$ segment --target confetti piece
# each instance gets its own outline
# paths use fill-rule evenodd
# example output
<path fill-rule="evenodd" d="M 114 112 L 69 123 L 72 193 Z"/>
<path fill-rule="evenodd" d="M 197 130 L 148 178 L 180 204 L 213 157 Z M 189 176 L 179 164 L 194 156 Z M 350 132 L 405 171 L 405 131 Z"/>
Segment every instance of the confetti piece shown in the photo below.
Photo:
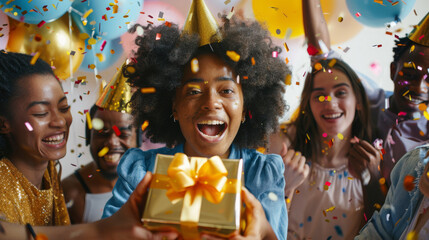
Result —
<path fill-rule="evenodd" d="M 35 240 L 49 240 L 47 236 L 45 234 L 41 233 L 40 233 L 36 235 Z"/>
<path fill-rule="evenodd" d="M 107 42 L 105 39 L 100 47 L 100 51 L 103 51 L 107 43 Z"/>
<path fill-rule="evenodd" d="M 383 1 L 384 0 L 374 0 L 374 2 L 384 6 Z"/>
<path fill-rule="evenodd" d="M 328 181 L 326 181 L 325 184 L 326 186 L 330 186 L 332 184 Z"/>
<path fill-rule="evenodd" d="M 98 152 L 98 156 L 101 157 L 102 157 L 108 153 L 109 151 L 109 149 L 106 145 L 103 149 Z"/>
<path fill-rule="evenodd" d="M 103 62 L 104 60 L 104 55 L 101 53 L 96 53 L 96 57 L 98 58 L 99 62 Z"/>
<path fill-rule="evenodd" d="M 255 65 L 255 60 L 253 56 L 251 59 L 252 66 Z"/>
<path fill-rule="evenodd" d="M 343 140 L 344 138 L 343 134 L 339 133 L 337 135 L 340 140 Z"/>
<path fill-rule="evenodd" d="M 278 197 L 274 192 L 270 192 L 268 195 L 268 197 L 271 201 L 276 202 L 274 201 L 278 201 Z"/>
<path fill-rule="evenodd" d="M 316 63 L 314 66 L 314 68 L 318 71 L 322 69 L 322 67 L 321 63 Z"/>
<path fill-rule="evenodd" d="M 149 121 L 147 120 L 145 121 L 144 122 L 141 127 L 142 132 L 144 132 L 147 127 L 148 127 L 149 123 Z"/>
<path fill-rule="evenodd" d="M 341 237 L 343 237 L 343 232 L 340 226 L 338 225 L 337 225 L 334 227 L 337 234 Z"/>
<path fill-rule="evenodd" d="M 34 65 L 38 59 L 41 53 L 40 52 L 36 52 L 34 56 L 32 58 L 30 62 L 31 65 Z"/>
<path fill-rule="evenodd" d="M 93 11 L 93 9 L 90 9 L 86 11 L 82 17 L 82 18 L 86 19 Z"/>
<path fill-rule="evenodd" d="M 414 189 L 415 185 L 415 182 L 414 184 L 415 177 L 410 175 L 406 175 L 408 176 L 405 176 L 403 184 L 404 184 L 404 186 L 405 190 L 410 191 L 411 191 Z"/>
<path fill-rule="evenodd" d="M 112 129 L 113 129 L 116 135 L 116 136 L 120 136 L 121 135 L 121 131 L 119 129 L 116 125 L 113 125 Z"/>
<path fill-rule="evenodd" d="M 46 22 L 43 20 L 41 21 L 37 24 L 38 29 L 39 28 L 42 27 Z"/>
<path fill-rule="evenodd" d="M 420 111 L 425 111 L 427 109 L 427 105 L 425 103 L 421 103 L 421 105 L 420 103 L 418 107 Z"/>
<path fill-rule="evenodd" d="M 338 22 L 343 22 L 343 17 L 339 16 L 341 17 L 338 17 Z"/>
<path fill-rule="evenodd" d="M 325 100 L 325 96 L 319 96 L 318 100 L 321 102 L 324 102 Z"/>
<path fill-rule="evenodd" d="M 114 14 L 118 13 L 118 4 L 117 6 L 116 4 L 112 6 L 112 10 L 113 8 L 112 13 Z"/>
<path fill-rule="evenodd" d="M 143 36 L 144 33 L 144 29 L 140 26 L 139 25 L 136 29 L 136 34 L 139 36 Z"/>
<path fill-rule="evenodd" d="M 429 119 L 429 113 L 425 110 L 424 112 L 423 110 L 423 114 L 428 121 Z"/>
<path fill-rule="evenodd" d="M 328 66 L 332 68 L 336 63 L 336 59 L 332 59 L 329 63 Z"/>
<path fill-rule="evenodd" d="M 333 206 L 325 210 L 327 212 L 333 211 L 335 208 L 335 206 Z"/>
<path fill-rule="evenodd" d="M 148 87 L 150 88 L 143 88 L 141 89 L 141 93 L 146 94 L 151 93 L 155 93 L 156 91 L 157 90 L 153 87 Z"/>
<path fill-rule="evenodd" d="M 407 234 L 406 239 L 407 240 L 417 240 L 418 238 L 418 233 L 415 232 L 415 231 L 411 231 Z"/>
<path fill-rule="evenodd" d="M 327 137 L 327 133 L 323 133 L 322 135 L 325 139 Z"/>
<path fill-rule="evenodd" d="M 29 131 L 33 131 L 33 129 L 30 123 L 29 122 L 25 122 L 25 125 Z"/>
<path fill-rule="evenodd" d="M 157 33 L 156 36 L 156 40 L 160 40 L 161 38 L 161 33 Z"/>
<path fill-rule="evenodd" d="M 191 61 L 191 70 L 194 74 L 198 72 L 199 70 L 199 62 L 197 58 L 193 58 Z"/>
<path fill-rule="evenodd" d="M 88 40 L 88 44 L 93 45 L 97 43 L 97 40 L 93 38 L 91 38 Z"/>
<path fill-rule="evenodd" d="M 279 57 L 278 56 L 278 52 L 277 51 L 273 51 L 272 53 L 272 57 L 275 58 Z"/>
<path fill-rule="evenodd" d="M 292 78 L 291 74 L 288 74 L 285 78 L 285 84 L 287 85 L 291 85 L 292 81 L 291 83 L 291 78 Z"/>
<path fill-rule="evenodd" d="M 284 42 L 284 46 L 287 52 L 289 52 L 289 50 L 288 46 L 286 42 Z"/>
<path fill-rule="evenodd" d="M 263 153 L 261 154 L 265 153 L 266 149 L 263 147 L 258 147 L 256 150 L 261 153 Z"/>
<path fill-rule="evenodd" d="M 91 117 L 90 116 L 89 112 L 86 112 L 86 117 L 88 128 L 89 129 L 91 130 L 93 126 L 92 125 Z"/>
<path fill-rule="evenodd" d="M 104 123 L 102 119 L 98 118 L 94 118 L 93 120 L 92 118 L 92 128 L 93 126 L 94 130 L 98 130 L 96 131 L 103 129 L 104 125 Z"/>
<path fill-rule="evenodd" d="M 238 54 L 234 51 L 227 51 L 226 54 L 232 61 L 237 62 L 240 60 L 240 55 Z"/>
<path fill-rule="evenodd" d="M 356 17 L 360 17 L 362 15 L 358 12 L 356 13 L 355 14 Z"/>

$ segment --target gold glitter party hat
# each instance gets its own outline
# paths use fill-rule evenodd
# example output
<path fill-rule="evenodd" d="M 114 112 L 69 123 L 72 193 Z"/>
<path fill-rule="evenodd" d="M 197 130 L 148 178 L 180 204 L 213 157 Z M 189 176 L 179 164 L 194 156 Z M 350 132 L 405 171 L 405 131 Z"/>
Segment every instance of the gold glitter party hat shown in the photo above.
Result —
<path fill-rule="evenodd" d="M 409 34 L 408 38 L 414 42 L 421 45 L 428 47 L 429 47 L 429 13 L 426 14 L 426 15 L 420 22 L 413 31 Z"/>
<path fill-rule="evenodd" d="M 204 1 L 205 0 L 193 0 L 185 23 L 183 32 L 190 34 L 198 34 L 200 37 L 200 47 L 207 44 L 212 43 L 211 38 L 214 34 L 216 37 L 212 40 L 217 41 L 221 41 L 222 37 L 218 31 L 218 25 L 214 17 L 211 13 Z"/>
<path fill-rule="evenodd" d="M 122 73 L 122 69 L 126 66 L 125 62 L 117 72 L 112 80 L 105 87 L 101 95 L 96 102 L 96 105 L 101 108 L 103 108 L 107 110 L 125 113 L 131 113 L 131 108 L 129 104 L 130 98 L 131 100 L 132 93 L 130 85 L 126 82 L 127 78 L 124 77 Z"/>

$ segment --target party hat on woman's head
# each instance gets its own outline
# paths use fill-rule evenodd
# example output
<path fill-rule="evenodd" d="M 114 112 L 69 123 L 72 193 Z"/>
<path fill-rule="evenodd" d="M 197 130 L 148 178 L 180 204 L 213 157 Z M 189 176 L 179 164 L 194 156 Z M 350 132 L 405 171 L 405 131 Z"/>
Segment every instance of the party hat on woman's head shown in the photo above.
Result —
<path fill-rule="evenodd" d="M 223 40 L 218 30 L 218 25 L 214 17 L 211 13 L 204 1 L 205 0 L 193 0 L 184 26 L 183 32 L 189 34 L 198 34 L 200 37 L 200 46 L 202 46 L 213 42 L 217 42 Z M 212 36 L 216 36 L 213 38 L 212 40 Z"/>
<path fill-rule="evenodd" d="M 429 13 L 426 14 L 426 15 L 421 21 L 409 35 L 408 38 L 414 42 L 421 45 L 428 47 L 429 47 Z"/>
<path fill-rule="evenodd" d="M 129 84 L 126 82 L 128 78 L 124 77 L 122 71 L 123 68 L 127 66 L 125 62 L 121 67 L 116 73 L 112 80 L 106 85 L 101 95 L 96 102 L 96 105 L 101 108 L 103 108 L 107 110 L 125 113 L 131 113 L 131 108 L 129 103 L 132 95 L 132 90 Z"/>

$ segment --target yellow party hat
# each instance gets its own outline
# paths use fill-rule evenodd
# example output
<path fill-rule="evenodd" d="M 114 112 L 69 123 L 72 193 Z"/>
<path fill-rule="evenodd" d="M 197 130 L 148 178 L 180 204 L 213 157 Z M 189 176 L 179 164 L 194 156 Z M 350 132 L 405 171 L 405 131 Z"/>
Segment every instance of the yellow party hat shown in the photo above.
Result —
<path fill-rule="evenodd" d="M 429 47 L 429 13 L 426 14 L 426 15 L 421 21 L 409 35 L 408 38 L 414 42 L 421 45 L 428 47 Z"/>
<path fill-rule="evenodd" d="M 130 86 L 127 82 L 127 78 L 124 77 L 122 71 L 123 68 L 127 66 L 125 62 L 117 72 L 112 80 L 105 87 L 101 95 L 96 102 L 97 107 L 103 108 L 107 110 L 125 113 L 131 113 L 131 108 L 129 103 L 132 95 L 132 90 Z"/>
<path fill-rule="evenodd" d="M 190 34 L 198 34 L 200 37 L 200 46 L 202 46 L 213 42 L 214 41 L 221 41 L 222 37 L 218 31 L 218 25 L 214 17 L 211 13 L 204 1 L 205 0 L 193 0 L 184 26 L 183 32 Z M 215 36 L 213 40 L 212 42 L 212 36 Z"/>

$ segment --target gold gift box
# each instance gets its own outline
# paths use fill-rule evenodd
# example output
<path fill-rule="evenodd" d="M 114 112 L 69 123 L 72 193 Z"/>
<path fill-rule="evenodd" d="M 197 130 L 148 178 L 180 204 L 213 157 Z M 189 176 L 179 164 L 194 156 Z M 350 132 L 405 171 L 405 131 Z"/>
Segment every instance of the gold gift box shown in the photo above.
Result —
<path fill-rule="evenodd" d="M 144 226 L 151 231 L 177 231 L 186 239 L 199 239 L 200 233 L 207 233 L 222 237 L 229 237 L 240 229 L 241 199 L 242 172 L 243 164 L 242 159 L 223 159 L 222 161 L 227 171 L 227 179 L 223 189 L 227 189 L 222 200 L 217 204 L 211 203 L 204 196 L 202 199 L 198 223 L 191 227 L 180 222 L 184 199 L 181 199 L 174 205 L 166 195 L 169 184 L 167 183 L 169 179 L 167 171 L 174 156 L 157 154 L 151 185 L 149 189 L 142 220 Z M 207 161 L 207 158 L 193 158 L 202 161 Z"/>

